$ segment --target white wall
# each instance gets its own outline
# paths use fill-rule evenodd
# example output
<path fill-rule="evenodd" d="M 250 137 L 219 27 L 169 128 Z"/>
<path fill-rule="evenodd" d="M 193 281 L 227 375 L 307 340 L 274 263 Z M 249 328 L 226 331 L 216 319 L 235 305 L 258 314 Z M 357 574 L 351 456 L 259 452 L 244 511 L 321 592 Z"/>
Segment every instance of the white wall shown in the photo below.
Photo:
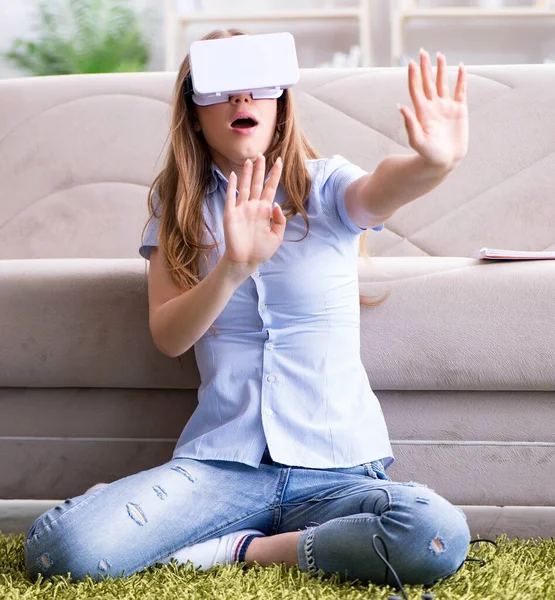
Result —
<path fill-rule="evenodd" d="M 30 23 L 31 16 L 36 4 L 36 0 L 0 0 L 0 77 L 9 77 L 17 75 L 13 68 L 4 60 L 3 55 L 8 49 L 12 40 L 18 37 L 27 36 L 29 32 Z"/>
<path fill-rule="evenodd" d="M 555 59 L 555 19 L 542 21 L 508 21 L 500 24 L 488 20 L 475 25 L 451 21 L 435 22 L 414 22 L 406 28 L 408 54 L 415 57 L 421 45 L 434 53 L 438 50 L 445 52 L 450 64 L 455 64 L 462 60 L 467 64 L 542 62 L 547 55 Z M 248 22 L 235 24 L 254 33 L 289 30 L 295 35 L 299 56 L 299 64 L 303 67 L 316 66 L 331 59 L 334 50 L 347 53 L 350 47 L 357 43 L 358 31 L 355 23 L 341 21 L 337 23 L 307 22 L 293 24 L 286 22 L 260 23 Z M 38 0 L 0 0 L 0 55 L 8 48 L 14 38 L 33 36 L 31 27 Z M 391 0 L 372 0 L 372 26 L 374 65 L 385 66 L 390 65 L 389 48 L 389 20 Z M 129 0 L 139 9 L 149 9 L 151 16 L 148 24 L 152 32 L 153 54 L 150 69 L 162 71 L 164 62 L 163 39 L 163 0 Z M 271 7 L 292 8 L 304 2 L 306 6 L 313 6 L 330 0 L 234 0 L 233 10 L 259 10 L 262 2 Z M 179 48 L 181 57 L 185 54 L 188 44 L 217 26 L 226 26 L 222 24 L 195 25 L 190 27 Z M 229 8 L 230 0 L 177 0 L 186 3 L 196 2 L 207 10 Z M 474 0 L 421 0 L 428 5 L 451 5 L 476 4 Z M 0 57 L 0 77 L 18 76 L 14 69 Z M 506 5 L 531 4 L 534 0 L 506 0 Z M 336 0 L 337 4 L 352 4 L 354 0 Z"/>

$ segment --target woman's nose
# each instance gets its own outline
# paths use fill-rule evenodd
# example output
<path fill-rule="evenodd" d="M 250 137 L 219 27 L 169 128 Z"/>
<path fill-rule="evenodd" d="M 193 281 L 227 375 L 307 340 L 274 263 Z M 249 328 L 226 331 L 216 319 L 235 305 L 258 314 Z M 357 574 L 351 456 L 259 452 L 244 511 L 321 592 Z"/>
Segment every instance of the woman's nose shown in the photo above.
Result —
<path fill-rule="evenodd" d="M 231 96 L 231 102 L 236 104 L 244 102 L 251 102 L 252 100 L 250 93 L 241 93 L 243 94 L 239 94 Z"/>

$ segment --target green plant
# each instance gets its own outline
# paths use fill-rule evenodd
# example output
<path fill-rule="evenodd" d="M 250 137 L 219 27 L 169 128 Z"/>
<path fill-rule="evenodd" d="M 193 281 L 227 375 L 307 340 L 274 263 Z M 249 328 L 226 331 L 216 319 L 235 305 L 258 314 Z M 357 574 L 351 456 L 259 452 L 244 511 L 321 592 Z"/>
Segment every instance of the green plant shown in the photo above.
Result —
<path fill-rule="evenodd" d="M 150 55 L 150 45 L 142 29 L 139 16 L 129 7 L 127 0 L 59 0 L 55 2 L 42 0 L 39 5 L 37 21 L 35 25 L 37 36 L 34 41 L 15 40 L 5 57 L 30 74 L 42 76 L 81 73 L 97 73 L 143 71 L 148 63 Z"/>

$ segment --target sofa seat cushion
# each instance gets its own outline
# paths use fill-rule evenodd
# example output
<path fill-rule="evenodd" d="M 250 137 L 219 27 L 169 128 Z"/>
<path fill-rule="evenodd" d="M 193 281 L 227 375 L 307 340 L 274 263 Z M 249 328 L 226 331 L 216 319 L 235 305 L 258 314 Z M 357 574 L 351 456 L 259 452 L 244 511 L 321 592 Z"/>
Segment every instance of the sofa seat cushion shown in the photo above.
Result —
<path fill-rule="evenodd" d="M 366 295 L 392 294 L 383 305 L 373 308 L 361 307 L 361 356 L 373 390 L 555 390 L 555 261 L 490 262 L 467 258 L 419 257 L 374 257 L 370 268 L 359 258 L 360 293 Z M 102 387 L 199 389 L 200 381 L 193 349 L 184 354 L 180 361 L 166 357 L 153 345 L 148 326 L 148 302 L 144 260 L 138 259 L 0 260 L 0 386 L 45 387 Z"/>

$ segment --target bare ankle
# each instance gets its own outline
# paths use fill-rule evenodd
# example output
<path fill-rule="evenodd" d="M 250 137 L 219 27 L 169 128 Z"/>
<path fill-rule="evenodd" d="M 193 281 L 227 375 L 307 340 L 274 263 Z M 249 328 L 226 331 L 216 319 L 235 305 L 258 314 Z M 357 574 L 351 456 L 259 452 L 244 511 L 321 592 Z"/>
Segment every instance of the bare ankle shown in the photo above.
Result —
<path fill-rule="evenodd" d="M 258 537 L 253 539 L 248 548 L 245 557 L 245 561 L 248 566 L 252 566 L 255 562 L 262 566 L 284 563 L 288 566 L 294 566 L 298 564 L 297 547 L 298 542 L 301 532 L 300 531 L 273 535 L 275 536 Z"/>

